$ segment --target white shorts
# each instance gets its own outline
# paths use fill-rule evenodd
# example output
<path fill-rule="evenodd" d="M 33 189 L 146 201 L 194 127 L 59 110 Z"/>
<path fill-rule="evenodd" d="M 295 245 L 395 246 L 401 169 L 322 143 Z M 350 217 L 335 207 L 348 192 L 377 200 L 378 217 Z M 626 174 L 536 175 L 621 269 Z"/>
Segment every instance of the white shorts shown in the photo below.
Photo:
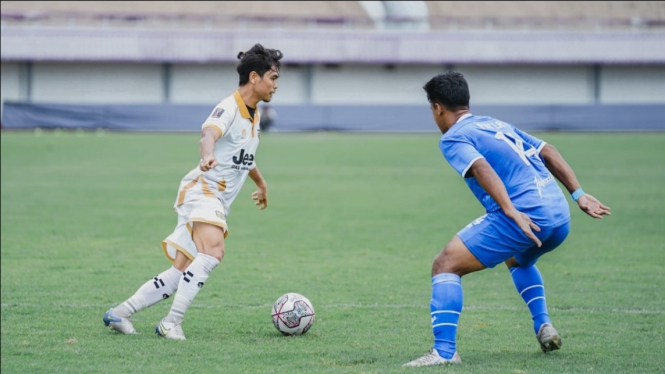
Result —
<path fill-rule="evenodd" d="M 226 221 L 227 212 L 219 200 L 212 198 L 203 198 L 205 199 L 187 202 L 175 209 L 178 214 L 178 222 L 173 232 L 167 238 L 162 241 L 162 245 L 165 255 L 171 262 L 175 261 L 177 251 L 181 252 L 188 258 L 193 261 L 198 252 L 195 244 L 193 240 L 193 222 L 204 222 L 221 227 L 224 231 L 224 237 L 228 237 L 228 229 Z"/>

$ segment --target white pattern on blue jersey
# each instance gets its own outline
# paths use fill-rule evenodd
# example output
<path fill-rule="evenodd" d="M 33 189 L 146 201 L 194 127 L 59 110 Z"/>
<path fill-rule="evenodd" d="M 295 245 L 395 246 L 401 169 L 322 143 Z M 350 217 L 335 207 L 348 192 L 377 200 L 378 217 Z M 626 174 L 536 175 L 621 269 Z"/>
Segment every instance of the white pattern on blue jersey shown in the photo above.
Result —
<path fill-rule="evenodd" d="M 456 171 L 462 176 L 473 193 L 488 213 L 501 209 L 491 196 L 483 189 L 475 178 L 466 175 L 472 164 L 483 157 L 493 168 L 506 187 L 508 194 L 516 209 L 528 215 L 537 224 L 542 227 L 548 227 L 558 225 L 570 219 L 568 204 L 554 177 L 546 167 L 540 153 L 546 143 L 516 128 L 512 125 L 489 117 L 464 116 L 441 137 L 439 146 L 445 158 Z"/>

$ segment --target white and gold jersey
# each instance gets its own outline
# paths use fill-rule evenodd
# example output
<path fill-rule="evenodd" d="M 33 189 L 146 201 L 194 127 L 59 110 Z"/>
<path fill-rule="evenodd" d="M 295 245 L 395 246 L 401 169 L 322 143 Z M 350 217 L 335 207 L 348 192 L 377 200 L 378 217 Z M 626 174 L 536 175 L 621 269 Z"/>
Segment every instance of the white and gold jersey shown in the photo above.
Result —
<path fill-rule="evenodd" d="M 201 128 L 214 128 L 221 136 L 215 144 L 214 154 L 218 164 L 212 169 L 206 172 L 201 171 L 198 166 L 187 174 L 181 182 L 179 191 L 175 204 L 175 209 L 180 215 L 179 207 L 188 202 L 197 202 L 202 199 L 212 198 L 219 200 L 224 208 L 223 216 L 228 214 L 230 206 L 241 189 L 250 171 L 256 167 L 256 152 L 259 142 L 259 112 L 257 108 L 252 121 L 245 103 L 239 92 L 235 91 L 233 95 L 226 98 L 217 105 L 203 124 Z"/>

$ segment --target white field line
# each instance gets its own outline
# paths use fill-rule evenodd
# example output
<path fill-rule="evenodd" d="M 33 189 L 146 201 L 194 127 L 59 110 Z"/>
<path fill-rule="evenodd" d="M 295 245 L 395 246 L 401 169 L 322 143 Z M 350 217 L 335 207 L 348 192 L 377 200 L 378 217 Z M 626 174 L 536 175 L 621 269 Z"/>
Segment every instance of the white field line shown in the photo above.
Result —
<path fill-rule="evenodd" d="M 549 311 L 553 312 L 586 313 L 594 314 L 603 313 L 626 314 L 665 314 L 665 310 L 641 309 L 607 308 L 564 308 L 548 307 Z M 429 309 L 429 305 L 407 304 L 370 304 L 351 303 L 347 304 L 324 304 L 316 306 L 317 311 L 323 309 L 343 309 L 347 308 L 366 309 Z M 109 308 L 117 304 L 50 304 L 25 303 L 1 303 L 2 309 L 20 308 L 24 307 L 33 308 Z M 274 304 L 251 305 L 235 304 L 231 303 L 209 304 L 198 304 L 194 303 L 190 308 L 227 308 L 252 309 L 270 309 Z M 476 305 L 464 306 L 463 310 L 491 310 L 514 311 L 528 311 L 527 306 L 498 306 Z"/>

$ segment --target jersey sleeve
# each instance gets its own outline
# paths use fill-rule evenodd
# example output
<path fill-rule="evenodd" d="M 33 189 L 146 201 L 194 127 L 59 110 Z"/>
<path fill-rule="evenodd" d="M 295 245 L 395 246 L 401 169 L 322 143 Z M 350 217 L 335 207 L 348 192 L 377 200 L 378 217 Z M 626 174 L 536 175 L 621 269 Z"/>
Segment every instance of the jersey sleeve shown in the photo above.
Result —
<path fill-rule="evenodd" d="M 523 139 L 523 141 L 532 146 L 533 146 L 539 153 L 542 149 L 547 143 L 542 140 L 531 135 L 514 127 L 514 131 L 516 135 L 517 135 Z"/>
<path fill-rule="evenodd" d="M 462 136 L 454 136 L 448 138 L 442 139 L 440 143 L 440 148 L 445 158 L 456 171 L 463 177 L 464 177 L 474 162 L 485 157 L 483 157 L 469 140 Z"/>
<path fill-rule="evenodd" d="M 202 125 L 202 129 L 207 128 L 214 128 L 219 134 L 220 139 L 226 132 L 232 120 L 232 113 L 228 110 L 220 105 L 217 105 L 213 110 Z"/>

